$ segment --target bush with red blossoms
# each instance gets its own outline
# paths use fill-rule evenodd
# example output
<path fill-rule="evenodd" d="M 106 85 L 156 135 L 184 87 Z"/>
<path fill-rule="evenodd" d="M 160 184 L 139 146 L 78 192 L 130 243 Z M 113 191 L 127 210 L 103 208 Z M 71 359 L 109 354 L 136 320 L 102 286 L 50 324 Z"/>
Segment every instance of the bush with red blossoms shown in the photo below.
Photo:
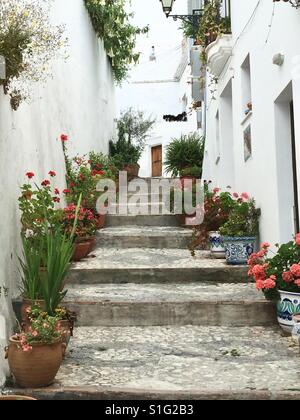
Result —
<path fill-rule="evenodd" d="M 30 231 L 32 235 L 39 236 L 43 234 L 45 229 L 45 222 L 46 220 L 50 229 L 58 226 L 61 220 L 61 215 L 55 205 L 61 202 L 59 189 L 50 183 L 55 179 L 56 175 L 55 171 L 50 171 L 49 174 L 51 181 L 47 178 L 40 183 L 35 183 L 35 174 L 32 172 L 28 172 L 25 176 L 29 179 L 21 188 L 21 195 L 19 198 L 19 207 L 21 211 L 21 215 L 22 229 L 23 233 Z"/>
<path fill-rule="evenodd" d="M 279 300 L 279 291 L 293 292 L 300 293 L 300 234 L 296 234 L 295 240 L 281 246 L 277 245 L 277 253 L 271 258 L 269 257 L 270 251 L 270 245 L 266 243 L 262 245 L 261 250 L 257 253 L 252 254 L 248 262 L 249 268 L 249 276 L 254 278 L 257 290 L 262 290 L 268 300 Z"/>
<path fill-rule="evenodd" d="M 80 207 L 78 217 L 77 227 L 74 235 L 78 238 L 85 238 L 90 237 L 95 235 L 97 229 L 96 224 L 96 220 L 94 214 L 90 210 Z M 76 217 L 76 210 L 77 206 L 71 202 L 64 210 L 63 220 L 62 222 L 64 231 L 71 233 L 73 228 L 74 221 Z"/>

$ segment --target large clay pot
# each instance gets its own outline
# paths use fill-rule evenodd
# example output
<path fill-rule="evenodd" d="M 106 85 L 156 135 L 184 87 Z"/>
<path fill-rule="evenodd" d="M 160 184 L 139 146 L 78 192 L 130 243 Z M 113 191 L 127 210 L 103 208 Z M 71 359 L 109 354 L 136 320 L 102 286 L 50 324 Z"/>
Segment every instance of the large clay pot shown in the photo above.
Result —
<path fill-rule="evenodd" d="M 77 241 L 75 244 L 74 251 L 73 255 L 72 260 L 76 262 L 80 261 L 85 258 L 87 257 L 90 252 L 91 247 L 91 243 L 89 239 L 88 238 L 86 239 Z"/>
<path fill-rule="evenodd" d="M 28 315 L 28 310 L 33 307 L 36 307 L 42 310 L 46 309 L 45 308 L 45 302 L 42 300 L 35 300 L 23 299 L 23 302 L 21 308 L 21 319 L 23 323 L 27 323 L 29 322 Z"/>
<path fill-rule="evenodd" d="M 23 388 L 38 388 L 50 386 L 54 381 L 62 362 L 65 354 L 66 345 L 60 341 L 50 344 L 34 344 L 31 351 L 25 352 L 22 349 L 21 344 L 17 337 L 11 337 L 9 346 L 6 349 L 6 359 L 8 359 L 9 366 L 17 385 Z"/>
<path fill-rule="evenodd" d="M 93 252 L 95 250 L 97 242 L 97 237 L 95 236 L 93 237 L 91 237 L 89 241 L 90 243 L 89 253 Z"/>

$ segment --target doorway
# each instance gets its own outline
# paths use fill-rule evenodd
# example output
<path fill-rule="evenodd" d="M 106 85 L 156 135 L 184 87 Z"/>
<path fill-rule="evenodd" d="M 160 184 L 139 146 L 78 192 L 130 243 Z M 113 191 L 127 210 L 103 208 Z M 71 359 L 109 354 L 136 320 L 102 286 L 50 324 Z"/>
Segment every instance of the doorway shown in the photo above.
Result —
<path fill-rule="evenodd" d="M 162 145 L 160 145 L 158 146 L 152 147 L 151 151 L 152 157 L 152 177 L 161 177 L 162 175 L 162 163 L 163 165 L 162 158 Z"/>
<path fill-rule="evenodd" d="M 297 174 L 298 170 L 297 165 L 297 154 L 295 132 L 295 121 L 292 83 L 290 83 L 279 96 L 275 102 L 275 132 L 277 155 L 277 178 L 278 192 L 280 231 L 280 242 L 287 242 L 291 240 L 293 235 L 298 232 L 300 228 L 299 215 L 299 199 L 298 188 L 299 182 Z"/>

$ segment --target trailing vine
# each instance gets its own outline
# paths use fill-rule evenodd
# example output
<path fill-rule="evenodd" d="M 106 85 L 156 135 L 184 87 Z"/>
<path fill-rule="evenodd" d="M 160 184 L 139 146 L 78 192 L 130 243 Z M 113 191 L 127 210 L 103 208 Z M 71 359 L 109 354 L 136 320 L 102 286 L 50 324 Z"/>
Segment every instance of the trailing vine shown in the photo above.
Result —
<path fill-rule="evenodd" d="M 130 19 L 133 17 L 133 13 L 127 13 L 125 9 L 126 0 L 84 0 L 94 28 L 98 36 L 103 40 L 105 49 L 111 61 L 115 80 L 120 83 L 126 78 L 131 64 L 137 64 L 140 54 L 135 52 L 136 40 L 138 35 L 148 33 L 149 27 L 140 28 L 135 26 L 130 23 Z"/>

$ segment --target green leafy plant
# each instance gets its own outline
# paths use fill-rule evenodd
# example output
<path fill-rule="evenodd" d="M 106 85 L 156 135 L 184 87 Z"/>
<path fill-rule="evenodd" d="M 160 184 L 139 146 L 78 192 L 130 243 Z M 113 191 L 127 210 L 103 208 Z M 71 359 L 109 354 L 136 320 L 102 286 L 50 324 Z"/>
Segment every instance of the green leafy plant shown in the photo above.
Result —
<path fill-rule="evenodd" d="M 266 243 L 262 245 L 261 250 L 257 253 L 252 254 L 248 262 L 249 268 L 249 276 L 254 278 L 257 290 L 262 290 L 268 300 L 279 300 L 279 290 L 295 293 L 300 293 L 300 234 L 297 234 L 294 240 L 280 246 L 277 243 L 277 253 L 275 253 L 273 257 L 267 257 L 270 253 L 270 244 Z M 296 312 L 300 312 L 300 309 Z"/>
<path fill-rule="evenodd" d="M 118 132 L 118 138 L 116 142 L 112 141 L 110 143 L 110 155 L 116 167 L 123 169 L 125 165 L 132 164 L 137 164 L 144 150 L 151 131 L 156 121 L 156 120 L 145 116 L 144 112 L 136 111 L 130 108 L 128 110 L 123 112 L 120 117 L 117 124 Z"/>
<path fill-rule="evenodd" d="M 30 100 L 32 92 L 31 84 L 34 82 L 45 82 L 51 75 L 51 61 L 60 56 L 66 57 L 65 52 L 61 52 L 62 47 L 67 44 L 67 40 L 63 36 L 65 29 L 63 25 L 58 26 L 54 26 L 51 21 L 50 14 L 52 1 L 40 0 L 42 1 L 30 0 L 0 0 L 0 55 L 6 58 L 6 76 L 4 80 L 0 80 L 0 85 L 3 85 L 5 94 L 9 94 L 11 98 L 11 106 L 15 111 L 23 100 Z"/>
<path fill-rule="evenodd" d="M 261 214 L 260 210 L 256 208 L 254 199 L 250 199 L 249 195 L 247 193 L 243 193 L 241 198 L 234 202 L 234 205 L 230 212 L 228 220 L 220 229 L 220 233 L 224 236 L 241 237 L 257 237 L 259 230 L 259 219 Z"/>
<path fill-rule="evenodd" d="M 149 30 L 148 26 L 141 28 L 132 25 L 130 21 L 134 14 L 126 12 L 126 0 L 85 0 L 85 4 L 89 13 L 95 31 L 99 37 L 103 40 L 106 51 L 111 60 L 113 70 L 115 79 L 119 83 L 126 79 L 130 66 L 138 62 L 140 54 L 135 51 L 136 41 L 137 36 L 141 34 L 146 34 Z"/>
<path fill-rule="evenodd" d="M 186 168 L 180 171 L 180 176 L 183 177 L 191 177 L 200 179 L 202 175 L 202 168 L 199 166 L 195 165 L 195 166 L 188 168 Z"/>
<path fill-rule="evenodd" d="M 44 251 L 44 245 L 43 238 L 38 237 L 33 239 L 34 238 L 29 238 L 22 235 L 23 254 L 19 261 L 22 273 L 22 278 L 21 291 L 23 298 L 31 300 L 41 300 L 43 299 L 41 282 L 40 277 L 40 269 L 42 262 L 42 255 Z"/>
<path fill-rule="evenodd" d="M 171 173 L 175 177 L 179 175 L 184 171 L 190 168 L 198 167 L 200 178 L 202 175 L 202 169 L 204 154 L 204 138 L 199 136 L 197 133 L 193 133 L 189 135 L 183 135 L 177 139 L 173 139 L 171 143 L 167 146 L 166 155 L 166 159 L 165 163 L 167 172 Z"/>
<path fill-rule="evenodd" d="M 24 352 L 28 352 L 32 350 L 33 346 L 36 344 L 52 344 L 62 339 L 61 333 L 57 327 L 57 323 L 60 321 L 59 317 L 55 315 L 53 316 L 46 313 L 39 312 L 31 318 L 31 325 L 28 332 L 23 332 L 14 336 L 13 338 L 18 341 L 20 341 L 21 347 Z"/>

